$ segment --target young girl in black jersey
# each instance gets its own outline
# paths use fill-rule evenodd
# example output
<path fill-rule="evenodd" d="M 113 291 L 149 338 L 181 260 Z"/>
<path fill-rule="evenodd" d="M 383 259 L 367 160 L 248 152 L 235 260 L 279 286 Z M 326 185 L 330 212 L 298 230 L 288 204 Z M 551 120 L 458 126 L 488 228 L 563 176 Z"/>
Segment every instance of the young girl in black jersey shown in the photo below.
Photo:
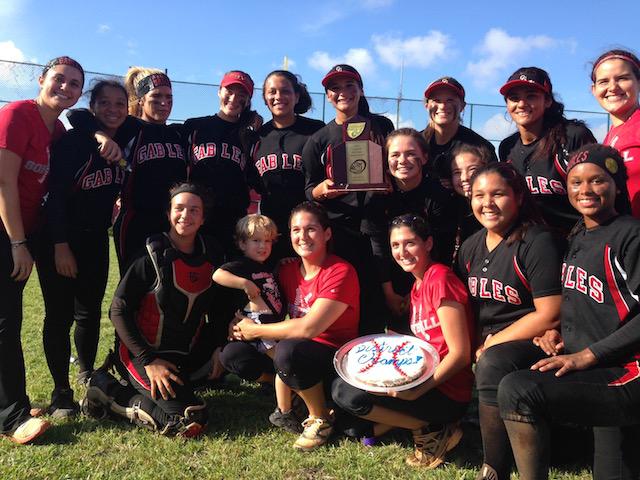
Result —
<path fill-rule="evenodd" d="M 237 70 L 226 72 L 221 81 L 218 92 L 219 110 L 215 115 L 188 119 L 184 124 L 184 133 L 188 143 L 189 154 L 190 180 L 203 186 L 207 189 L 212 198 L 213 208 L 209 211 L 203 231 L 215 238 L 219 242 L 228 258 L 238 253 L 235 247 L 233 235 L 237 221 L 246 215 L 250 201 L 249 192 L 250 186 L 257 187 L 258 182 L 257 174 L 251 157 L 258 137 L 253 129 L 256 113 L 250 107 L 255 83 L 247 73 Z"/>
<path fill-rule="evenodd" d="M 129 94 L 129 117 L 113 138 L 117 143 L 112 142 L 110 136 L 100 131 L 93 116 L 87 110 L 78 110 L 70 112 L 69 119 L 73 127 L 95 134 L 97 141 L 104 145 L 102 149 L 108 160 L 120 162 L 127 171 L 120 199 L 120 210 L 114 225 L 114 238 L 121 276 L 135 257 L 142 253 L 147 236 L 166 231 L 168 226 L 165 208 L 169 188 L 187 178 L 186 154 L 180 125 L 165 125 L 173 105 L 172 85 L 169 77 L 159 70 L 140 67 L 130 67 L 125 78 L 125 86 Z"/>
<path fill-rule="evenodd" d="M 640 222 L 627 214 L 631 211 L 626 185 L 626 173 L 623 159 L 614 148 L 597 145 L 588 145 L 573 153 L 569 162 L 567 182 L 569 201 L 582 217 L 569 236 L 569 244 L 562 268 L 562 294 L 561 333 L 553 329 L 534 341 L 549 357 L 532 363 L 530 369 L 514 372 L 504 378 L 500 384 L 498 398 L 501 415 L 505 422 L 521 478 L 527 480 L 547 478 L 549 463 L 549 422 L 555 421 L 594 426 L 595 446 L 594 478 L 639 478 L 638 448 L 640 417 L 640 301 Z M 616 436 L 617 444 L 602 440 L 603 427 L 620 427 L 622 435 Z M 614 455 L 602 455 L 602 450 L 614 448 Z"/>
<path fill-rule="evenodd" d="M 43 330 L 44 350 L 55 385 L 49 412 L 55 417 L 69 416 L 78 412 L 69 383 L 69 360 L 71 349 L 69 334 L 74 319 L 77 323 L 74 337 L 80 372 L 78 377 L 81 382 L 87 380 L 93 369 L 98 344 L 102 301 L 106 287 L 109 263 L 108 230 L 111 224 L 113 207 L 124 179 L 124 169 L 117 163 L 108 163 L 99 155 L 97 142 L 89 135 L 72 129 L 55 146 L 52 152 L 49 193 L 46 205 L 47 227 L 40 244 L 37 265 L 46 311 Z M 112 137 L 127 118 L 127 92 L 122 84 L 113 80 L 100 80 L 91 88 L 89 106 L 101 130 Z"/>
<path fill-rule="evenodd" d="M 484 460 L 479 477 L 494 480 L 508 479 L 510 474 L 511 456 L 507 434 L 499 414 L 497 400 L 498 384 L 506 374 L 515 370 L 528 367 L 543 356 L 543 352 L 531 343 L 532 338 L 557 325 L 560 308 L 560 249 L 552 235 L 539 225 L 542 221 L 524 180 L 510 164 L 494 163 L 477 170 L 471 181 L 471 208 L 483 228 L 465 241 L 458 253 L 456 267 L 460 276 L 466 281 L 475 311 L 480 343 L 476 351 L 476 384 L 479 395 L 479 415 L 483 444 Z"/>
<path fill-rule="evenodd" d="M 466 105 L 465 100 L 465 91 L 462 85 L 453 77 L 442 77 L 429 84 L 424 93 L 424 103 L 429 115 L 429 121 L 422 133 L 428 145 L 428 162 L 427 170 L 446 184 L 449 178 L 449 165 L 452 159 L 452 150 L 462 143 L 486 148 L 491 156 L 491 161 L 497 160 L 494 147 L 490 142 L 472 130 L 462 125 L 462 113 Z"/>
<path fill-rule="evenodd" d="M 288 231 L 288 221 L 290 210 L 305 199 L 304 188 L 304 176 L 302 172 L 302 151 L 308 137 L 324 126 L 322 121 L 308 118 L 301 115 L 309 110 L 312 104 L 306 85 L 302 83 L 297 75 L 285 70 L 275 70 L 266 76 L 263 86 L 263 99 L 273 117 L 258 130 L 259 141 L 253 156 L 253 161 L 262 180 L 262 196 L 260 204 L 260 211 L 274 220 L 282 236 Z M 295 255 L 289 241 L 281 241 L 274 244 L 272 262 L 287 256 Z"/>
<path fill-rule="evenodd" d="M 386 136 L 394 129 L 391 121 L 385 117 L 371 113 L 364 94 L 362 78 L 357 70 L 349 65 L 340 64 L 333 67 L 325 76 L 322 81 L 328 100 L 336 110 L 336 118 L 310 137 L 303 150 L 303 170 L 305 177 L 305 190 L 307 198 L 321 202 L 326 208 L 333 225 L 333 235 L 336 254 L 353 264 L 358 273 L 361 289 L 362 320 L 360 324 L 361 333 L 370 333 L 382 331 L 385 324 L 385 308 L 380 282 L 373 267 L 373 257 L 368 239 L 361 231 L 366 192 L 353 192 L 345 193 L 332 189 L 333 181 L 327 177 L 327 157 L 332 149 L 344 142 L 343 125 L 357 116 L 362 117 L 370 123 L 371 140 L 383 146 Z"/>
<path fill-rule="evenodd" d="M 524 178 L 547 224 L 564 234 L 569 231 L 577 219 L 575 212 L 569 204 L 566 194 L 566 171 L 569 153 L 583 145 L 596 141 L 590 130 L 580 121 L 567 119 L 564 115 L 564 105 L 557 101 L 553 93 L 551 81 L 547 72 L 537 67 L 524 67 L 515 71 L 500 89 L 500 94 L 504 96 L 508 113 L 519 130 L 501 142 L 499 148 L 499 157 L 501 162 L 510 162 Z"/>

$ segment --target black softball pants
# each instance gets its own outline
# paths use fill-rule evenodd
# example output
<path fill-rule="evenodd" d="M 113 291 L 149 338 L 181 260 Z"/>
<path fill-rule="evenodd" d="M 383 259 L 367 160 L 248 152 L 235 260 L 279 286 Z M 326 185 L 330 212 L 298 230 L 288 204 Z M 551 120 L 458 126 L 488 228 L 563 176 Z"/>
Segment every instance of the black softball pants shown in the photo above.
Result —
<path fill-rule="evenodd" d="M 375 395 L 348 384 L 341 378 L 336 378 L 332 385 L 332 399 L 340 408 L 353 415 L 360 417 L 368 415 L 375 406 L 381 407 L 406 414 L 433 425 L 443 425 L 460 420 L 466 411 L 468 403 L 452 400 L 435 388 L 430 390 L 420 397 L 412 401 L 380 395 Z"/>
<path fill-rule="evenodd" d="M 129 369 L 124 365 L 119 354 L 116 363 L 116 368 L 122 377 L 126 379 L 144 399 L 141 406 L 143 410 L 151 415 L 160 429 L 184 417 L 186 407 L 202 405 L 203 401 L 197 397 L 189 378 L 193 368 L 188 357 L 180 355 L 163 355 L 162 358 L 173 363 L 178 369 L 177 375 L 183 383 L 182 385 L 172 381 L 172 387 L 176 396 L 165 400 L 158 392 L 154 400 L 151 396 L 151 391 L 148 387 L 149 380 L 143 365 L 138 359 L 132 357 L 132 365 Z M 206 410 L 201 413 L 201 423 L 207 423 L 208 416 Z"/>
<path fill-rule="evenodd" d="M 26 391 L 25 367 L 20 335 L 23 316 L 22 311 L 23 292 L 26 282 L 16 282 L 10 276 L 13 269 L 13 261 L 9 239 L 4 231 L 0 231 L 0 433 L 6 433 L 12 431 L 25 419 L 29 416 L 31 406 Z"/>
<path fill-rule="evenodd" d="M 618 366 L 594 368 L 586 370 L 570 372 L 560 377 L 555 377 L 555 371 L 544 372 L 523 370 L 509 374 L 499 384 L 498 401 L 502 418 L 509 421 L 535 424 L 548 424 L 552 422 L 565 422 L 594 427 L 595 452 L 594 477 L 598 479 L 609 478 L 640 478 L 640 462 L 638 454 L 638 441 L 640 437 L 640 366 L 636 362 L 634 374 Z M 617 380 L 627 375 L 626 383 L 611 385 Z"/>
<path fill-rule="evenodd" d="M 221 353 L 220 360 L 226 369 L 244 379 L 254 381 L 264 373 L 271 373 L 275 371 L 284 383 L 294 390 L 298 391 L 310 388 L 321 382 L 331 380 L 335 374 L 333 367 L 333 358 L 336 348 L 308 339 L 288 339 L 279 341 L 275 347 L 275 353 L 273 361 L 265 354 L 258 352 L 253 345 L 242 342 L 232 342 L 225 346 Z"/>
<path fill-rule="evenodd" d="M 48 237 L 40 242 L 37 261 L 38 274 L 45 305 L 45 315 L 43 331 L 43 342 L 46 359 L 56 388 L 69 388 L 69 358 L 71 351 L 70 332 L 74 319 L 76 323 L 74 339 L 78 357 L 80 371 L 93 371 L 94 364 L 98 345 L 102 302 L 107 284 L 109 262 L 108 231 L 79 231 L 73 233 L 69 244 L 77 263 L 78 273 L 75 279 L 63 276 L 57 273 L 55 265 L 54 246 Z"/>

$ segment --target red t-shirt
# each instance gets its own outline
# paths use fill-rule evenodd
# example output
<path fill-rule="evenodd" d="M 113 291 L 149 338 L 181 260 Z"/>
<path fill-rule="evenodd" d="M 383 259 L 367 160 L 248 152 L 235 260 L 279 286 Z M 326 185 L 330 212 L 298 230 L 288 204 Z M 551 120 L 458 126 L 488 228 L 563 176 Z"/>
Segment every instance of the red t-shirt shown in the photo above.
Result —
<path fill-rule="evenodd" d="M 640 107 L 623 124 L 611 128 L 604 140 L 604 144 L 612 147 L 619 151 L 624 160 L 628 175 L 627 186 L 632 206 L 632 215 L 636 218 L 640 218 Z"/>
<path fill-rule="evenodd" d="M 8 150 L 16 154 L 23 160 L 18 177 L 18 184 L 20 207 L 24 231 L 28 234 L 36 229 L 43 199 L 48 190 L 49 157 L 51 144 L 63 134 L 66 129 L 58 119 L 52 135 L 48 130 L 34 100 L 23 100 L 10 103 L 0 109 L 0 148 Z"/>
<path fill-rule="evenodd" d="M 469 304 L 467 291 L 464 285 L 449 268 L 442 264 L 434 263 L 427 270 L 420 284 L 414 283 L 411 293 L 410 324 L 411 330 L 415 336 L 430 343 L 437 350 L 441 360 L 448 354 L 448 347 L 445 341 L 438 316 L 437 310 L 445 300 L 460 303 L 465 307 L 467 326 L 469 333 L 469 342 L 471 346 L 474 331 L 473 320 L 473 315 Z M 460 371 L 447 381 L 437 387 L 440 391 L 455 401 L 464 402 L 470 401 L 473 382 L 473 375 L 471 369 L 471 361 L 469 365 Z"/>
<path fill-rule="evenodd" d="M 282 292 L 288 303 L 288 311 L 290 318 L 299 318 L 304 316 L 311 308 L 317 299 L 322 298 L 339 301 L 348 305 L 347 309 L 322 333 L 312 340 L 337 348 L 350 340 L 357 337 L 360 311 L 359 298 L 359 285 L 357 275 L 354 268 L 346 261 L 335 255 L 328 255 L 323 264 L 320 272 L 313 278 L 309 280 L 304 279 L 300 271 L 301 259 L 281 266 L 278 277 Z"/>

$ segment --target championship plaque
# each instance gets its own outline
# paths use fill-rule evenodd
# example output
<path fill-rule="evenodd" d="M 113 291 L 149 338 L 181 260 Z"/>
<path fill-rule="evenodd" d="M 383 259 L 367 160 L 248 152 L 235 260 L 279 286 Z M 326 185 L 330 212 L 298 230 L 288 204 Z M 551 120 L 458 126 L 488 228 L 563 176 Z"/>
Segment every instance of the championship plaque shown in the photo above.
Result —
<path fill-rule="evenodd" d="M 343 142 L 330 150 L 329 160 L 327 164 L 327 176 L 335 183 L 331 190 L 348 191 L 387 191 L 391 188 L 386 178 L 383 160 L 382 147 L 370 139 L 371 134 L 370 122 L 366 119 L 358 116 L 343 124 Z"/>

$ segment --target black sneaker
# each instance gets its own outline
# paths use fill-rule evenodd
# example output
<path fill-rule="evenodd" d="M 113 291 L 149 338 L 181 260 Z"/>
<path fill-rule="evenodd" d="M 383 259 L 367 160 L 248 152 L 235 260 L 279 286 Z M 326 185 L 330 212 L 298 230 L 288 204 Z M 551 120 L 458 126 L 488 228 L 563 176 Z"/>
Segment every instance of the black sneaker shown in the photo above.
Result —
<path fill-rule="evenodd" d="M 51 403 L 48 409 L 48 413 L 54 418 L 68 418 L 77 415 L 79 408 L 77 403 L 73 399 L 73 390 L 69 388 L 57 388 L 53 390 L 51 397 Z"/>
<path fill-rule="evenodd" d="M 273 425 L 284 429 L 289 432 L 298 434 L 302 433 L 303 429 L 301 422 L 296 417 L 291 410 L 290 412 L 283 413 L 277 406 L 273 413 L 269 415 L 269 420 Z"/>

